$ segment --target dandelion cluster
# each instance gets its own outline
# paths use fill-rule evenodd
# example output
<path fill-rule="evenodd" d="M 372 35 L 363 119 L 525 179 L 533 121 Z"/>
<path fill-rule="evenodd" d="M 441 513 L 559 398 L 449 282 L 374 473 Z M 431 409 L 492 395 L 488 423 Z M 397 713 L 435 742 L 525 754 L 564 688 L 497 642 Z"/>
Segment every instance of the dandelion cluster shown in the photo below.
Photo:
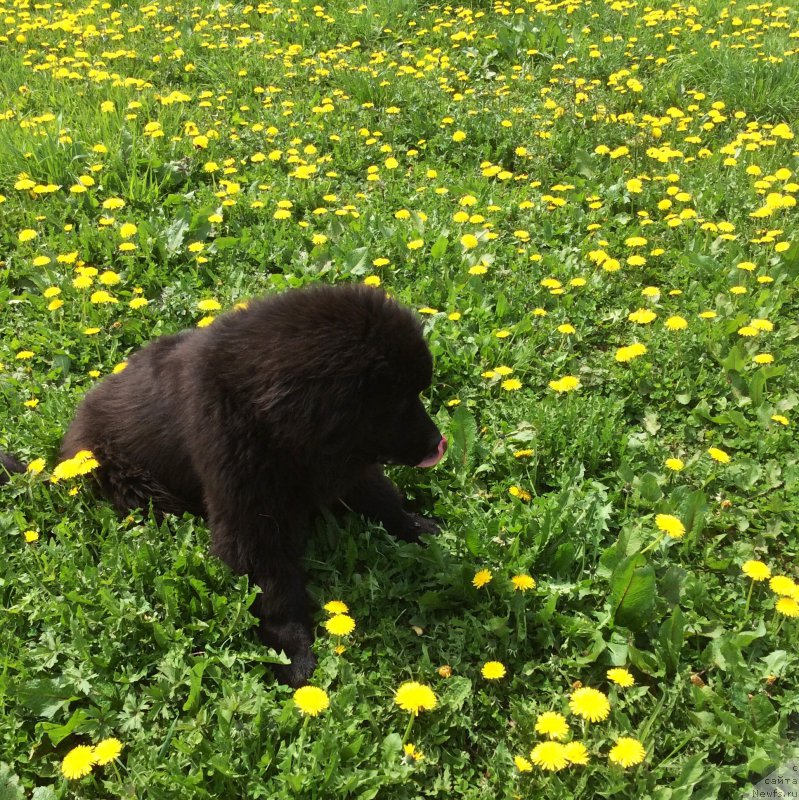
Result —
<path fill-rule="evenodd" d="M 545 771 L 556 772 L 571 766 L 583 766 L 590 762 L 590 752 L 586 741 L 572 738 L 572 730 L 566 717 L 561 712 L 549 710 L 539 714 L 534 725 L 535 732 L 546 739 L 533 747 L 528 758 L 516 755 L 513 762 L 520 773 L 529 772 L 536 766 Z M 607 694 L 595 688 L 578 685 L 569 695 L 568 708 L 582 726 L 584 735 L 591 732 L 584 727 L 586 723 L 600 723 L 606 721 L 611 713 L 611 705 Z M 633 766 L 643 760 L 644 750 L 638 740 L 623 736 L 608 754 L 610 762 L 626 767 Z M 613 668 L 607 671 L 607 678 L 619 687 L 628 688 L 636 683 L 632 674 L 627 668 Z M 633 748 L 634 742 L 638 749 Z"/>
<path fill-rule="evenodd" d="M 61 763 L 61 773 L 69 780 L 77 780 L 90 774 L 95 766 L 104 766 L 116 760 L 121 754 L 123 747 L 121 742 L 115 738 L 106 738 L 94 746 L 84 745 L 79 745 L 73 748 L 66 754 Z"/>

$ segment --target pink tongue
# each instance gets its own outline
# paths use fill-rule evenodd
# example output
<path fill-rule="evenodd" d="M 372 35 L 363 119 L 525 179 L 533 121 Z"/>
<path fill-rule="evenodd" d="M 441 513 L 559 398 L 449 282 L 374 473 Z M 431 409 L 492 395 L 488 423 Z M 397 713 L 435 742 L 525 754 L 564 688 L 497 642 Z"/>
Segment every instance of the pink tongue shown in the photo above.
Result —
<path fill-rule="evenodd" d="M 447 441 L 443 435 L 439 442 L 436 454 L 430 456 L 426 458 L 415 466 L 420 467 L 431 467 L 437 464 L 442 459 L 447 448 Z"/>

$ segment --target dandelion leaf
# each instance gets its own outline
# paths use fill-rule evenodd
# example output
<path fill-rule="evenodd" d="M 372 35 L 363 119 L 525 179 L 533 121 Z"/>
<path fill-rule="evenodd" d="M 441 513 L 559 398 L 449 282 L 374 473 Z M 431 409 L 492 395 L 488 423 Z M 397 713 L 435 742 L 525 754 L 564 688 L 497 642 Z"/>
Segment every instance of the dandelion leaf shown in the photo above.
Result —
<path fill-rule="evenodd" d="M 473 456 L 477 434 L 477 423 L 469 411 L 463 406 L 458 406 L 453 415 L 450 427 L 450 440 L 448 452 L 448 459 L 456 468 L 462 476 L 466 473 L 474 460 Z"/>
<path fill-rule="evenodd" d="M 614 618 L 616 623 L 632 629 L 640 629 L 647 622 L 653 607 L 656 591 L 654 570 L 640 554 L 635 554 L 621 561 L 611 575 L 611 599 Z"/>
<path fill-rule="evenodd" d="M 0 762 L 0 797 L 4 800 L 23 800 L 25 795 L 18 777 L 7 764 Z"/>

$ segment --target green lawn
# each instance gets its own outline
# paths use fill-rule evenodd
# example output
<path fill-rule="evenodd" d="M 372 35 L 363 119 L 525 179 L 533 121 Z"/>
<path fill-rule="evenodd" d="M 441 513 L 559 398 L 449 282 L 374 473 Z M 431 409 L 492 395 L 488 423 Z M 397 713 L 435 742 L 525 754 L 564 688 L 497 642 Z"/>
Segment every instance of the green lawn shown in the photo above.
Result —
<path fill-rule="evenodd" d="M 0 7 L 0 448 L 36 464 L 0 491 L 0 800 L 71 798 L 534 798 L 739 798 L 799 748 L 799 448 L 795 431 L 799 398 L 799 5 L 578 0 L 435 6 L 413 0 L 228 3 L 17 2 Z M 359 518 L 320 518 L 306 562 L 318 621 L 314 683 L 330 701 L 318 716 L 304 715 L 288 688 L 275 684 L 248 611 L 252 590 L 208 554 L 209 532 L 201 520 L 170 518 L 160 526 L 143 511 L 122 520 L 79 479 L 51 483 L 60 438 L 84 392 L 155 336 L 201 324 L 246 298 L 318 282 L 377 282 L 422 314 L 437 368 L 427 404 L 452 446 L 436 469 L 391 471 L 417 507 L 441 520 L 443 532 L 423 548 L 397 542 Z M 413 718 L 395 700 L 406 680 L 429 686 L 437 702 Z M 344 636 L 328 632 L 324 603 L 345 602 L 356 627 Z M 88 775 L 65 778 L 82 759 Z"/>

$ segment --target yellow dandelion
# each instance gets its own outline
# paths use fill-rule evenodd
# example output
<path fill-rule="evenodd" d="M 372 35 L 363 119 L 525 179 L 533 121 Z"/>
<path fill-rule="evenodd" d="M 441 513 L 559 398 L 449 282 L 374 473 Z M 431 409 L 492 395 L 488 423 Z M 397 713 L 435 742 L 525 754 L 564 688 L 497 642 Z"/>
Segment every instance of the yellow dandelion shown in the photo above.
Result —
<path fill-rule="evenodd" d="M 329 619 L 325 621 L 324 626 L 329 633 L 336 636 L 343 636 L 348 635 L 355 629 L 355 622 L 353 618 L 345 614 L 335 614 Z"/>
<path fill-rule="evenodd" d="M 664 323 L 666 328 L 671 331 L 675 331 L 682 330 L 688 327 L 688 322 L 681 316 L 676 315 L 674 316 L 670 316 Z"/>
<path fill-rule="evenodd" d="M 580 388 L 581 383 L 578 377 L 568 375 L 559 379 L 550 381 L 549 386 L 550 388 L 559 393 L 572 391 Z"/>
<path fill-rule="evenodd" d="M 607 676 L 609 680 L 624 688 L 627 688 L 634 685 L 635 681 L 633 676 L 627 669 L 621 668 L 612 668 L 607 671 Z"/>
<path fill-rule="evenodd" d="M 99 463 L 89 450 L 82 450 L 77 452 L 74 456 L 59 463 L 53 470 L 51 478 L 51 482 L 55 483 L 63 479 L 68 479 L 84 475 L 99 467 Z"/>
<path fill-rule="evenodd" d="M 410 713 L 416 716 L 422 710 L 432 710 L 437 704 L 437 699 L 431 688 L 415 681 L 409 681 L 402 684 L 397 690 L 395 694 L 395 702 L 401 709 Z"/>
<path fill-rule="evenodd" d="M 514 757 L 514 763 L 519 772 L 523 772 L 521 773 L 532 771 L 532 765 L 530 761 L 524 757 L 518 755 Z"/>
<path fill-rule="evenodd" d="M 609 760 L 613 763 L 625 768 L 639 764 L 645 759 L 646 752 L 643 746 L 638 740 L 631 737 L 620 737 L 609 753 Z"/>
<path fill-rule="evenodd" d="M 714 447 L 710 447 L 707 451 L 711 458 L 716 461 L 720 463 L 729 463 L 731 459 L 730 455 L 722 449 Z"/>
<path fill-rule="evenodd" d="M 94 756 L 92 747 L 84 745 L 79 745 L 68 752 L 62 761 L 61 766 L 61 771 L 64 777 L 70 780 L 82 778 L 90 773 L 94 764 Z"/>
<path fill-rule="evenodd" d="M 774 594 L 787 597 L 792 597 L 795 593 L 797 589 L 797 585 L 793 579 L 787 576 L 779 575 L 774 575 L 769 582 L 769 587 Z"/>
<path fill-rule="evenodd" d="M 794 618 L 799 617 L 799 602 L 792 597 L 782 597 L 776 603 L 775 608 L 777 612 L 785 616 Z"/>
<path fill-rule="evenodd" d="M 414 744 L 410 743 L 406 743 L 403 748 L 406 758 L 409 762 L 422 760 L 424 756 L 423 752 L 417 748 Z"/>
<path fill-rule="evenodd" d="M 664 463 L 667 469 L 676 472 L 682 471 L 684 469 L 685 465 L 682 459 L 674 457 L 670 458 L 667 458 Z"/>
<path fill-rule="evenodd" d="M 472 583 L 475 588 L 481 588 L 490 583 L 493 578 L 492 570 L 484 569 L 477 572 L 474 576 Z"/>
<path fill-rule="evenodd" d="M 645 325 L 650 323 L 657 318 L 657 314 L 649 309 L 640 308 L 635 311 L 630 313 L 628 316 L 628 320 L 637 324 Z"/>
<path fill-rule="evenodd" d="M 606 695 L 599 690 L 588 687 L 581 687 L 572 692 L 569 702 L 570 711 L 575 714 L 591 722 L 597 722 L 606 719 L 610 711 L 610 705 Z"/>
<path fill-rule="evenodd" d="M 508 490 L 509 494 L 514 497 L 515 497 L 524 502 L 529 502 L 532 496 L 530 492 L 515 485 L 511 485 Z"/>
<path fill-rule="evenodd" d="M 555 741 L 548 741 L 540 743 L 534 747 L 530 754 L 530 759 L 535 765 L 547 771 L 558 771 L 566 767 L 569 764 L 564 745 Z"/>
<path fill-rule="evenodd" d="M 536 586 L 536 580 L 529 575 L 525 574 L 520 574 L 512 577 L 511 580 L 514 586 L 515 591 L 525 592 L 534 589 Z"/>
<path fill-rule="evenodd" d="M 750 325 L 759 331 L 771 332 L 775 328 L 772 322 L 766 319 L 760 318 L 755 318 L 750 321 Z"/>
<path fill-rule="evenodd" d="M 747 560 L 742 566 L 741 568 L 744 574 L 751 579 L 758 582 L 769 579 L 771 575 L 771 570 L 766 564 L 758 560 Z"/>
<path fill-rule="evenodd" d="M 647 353 L 647 349 L 646 346 L 640 343 L 634 343 L 630 345 L 618 348 L 615 355 L 615 361 L 622 363 L 627 363 Z"/>
<path fill-rule="evenodd" d="M 93 293 L 90 297 L 90 302 L 93 304 L 117 304 L 119 301 L 104 289 Z"/>
<path fill-rule="evenodd" d="M 46 465 L 46 461 L 42 458 L 38 458 L 31 461 L 28 465 L 26 469 L 27 472 L 33 475 L 36 475 L 42 472 Z"/>
<path fill-rule="evenodd" d="M 99 742 L 93 749 L 94 760 L 97 765 L 102 766 L 109 763 L 120 756 L 122 749 L 122 744 L 117 738 L 108 738 Z"/>
<path fill-rule="evenodd" d="M 560 713 L 552 711 L 548 711 L 538 715 L 535 725 L 535 731 L 540 734 L 547 736 L 551 739 L 558 740 L 565 738 L 568 734 L 570 729 L 565 717 Z"/>
<path fill-rule="evenodd" d="M 683 537 L 686 531 L 682 522 L 675 516 L 668 514 L 656 514 L 655 521 L 658 528 L 672 538 L 678 539 Z"/>
<path fill-rule="evenodd" d="M 488 680 L 499 680 L 506 676 L 506 667 L 501 662 L 495 661 L 489 661 L 484 664 L 481 670 L 482 677 Z"/>
<path fill-rule="evenodd" d="M 343 602 L 339 600 L 331 600 L 323 606 L 324 610 L 331 614 L 345 614 L 349 612 L 348 606 Z"/>
<path fill-rule="evenodd" d="M 326 692 L 322 688 L 311 686 L 304 686 L 297 689 L 294 693 L 293 698 L 294 702 L 301 712 L 303 714 L 307 716 L 316 716 L 329 707 L 329 698 Z"/>
<path fill-rule="evenodd" d="M 99 280 L 102 284 L 110 286 L 117 284 L 122 280 L 118 273 L 110 270 L 107 270 L 99 275 Z"/>
<path fill-rule="evenodd" d="M 585 745 L 579 741 L 573 741 L 564 745 L 565 755 L 570 764 L 577 765 L 586 765 L 589 760 L 589 754 Z"/>

